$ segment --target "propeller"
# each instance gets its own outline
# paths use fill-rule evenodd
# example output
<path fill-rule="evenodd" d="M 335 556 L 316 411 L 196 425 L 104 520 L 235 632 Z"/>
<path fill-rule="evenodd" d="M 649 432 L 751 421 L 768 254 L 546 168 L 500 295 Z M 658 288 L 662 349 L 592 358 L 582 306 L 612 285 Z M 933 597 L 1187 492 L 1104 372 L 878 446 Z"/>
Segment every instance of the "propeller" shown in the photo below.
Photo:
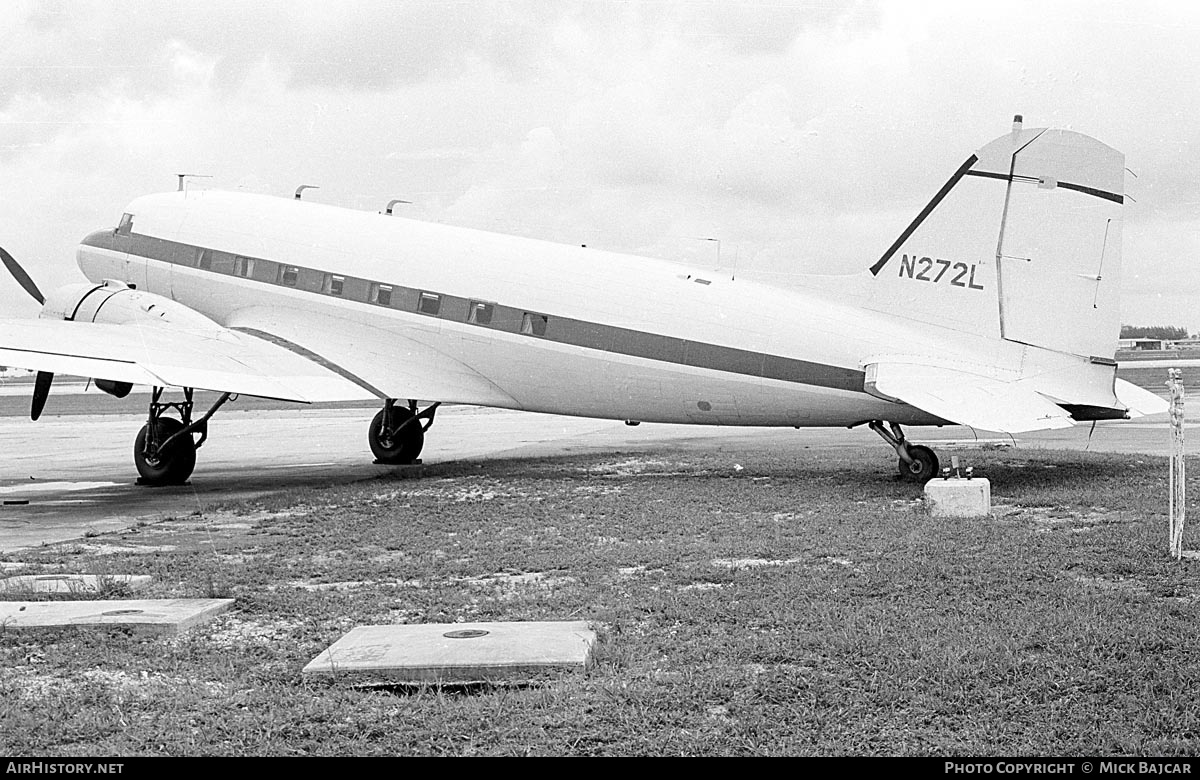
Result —
<path fill-rule="evenodd" d="M 45 298 L 30 276 L 12 256 L 0 246 L 0 260 L 19 285 L 40 304 L 44 304 Z M 52 372 L 39 371 L 36 377 L 31 408 L 31 419 L 35 421 L 39 418 L 44 408 L 54 376 Z"/>
<path fill-rule="evenodd" d="M 5 250 L 0 246 L 0 260 L 21 287 L 40 304 L 44 303 L 45 298 L 31 278 L 15 259 Z"/>
<path fill-rule="evenodd" d="M 52 372 L 39 371 L 36 376 L 32 401 L 31 412 L 31 420 L 35 421 L 39 419 L 46 403 L 54 376 Z"/>

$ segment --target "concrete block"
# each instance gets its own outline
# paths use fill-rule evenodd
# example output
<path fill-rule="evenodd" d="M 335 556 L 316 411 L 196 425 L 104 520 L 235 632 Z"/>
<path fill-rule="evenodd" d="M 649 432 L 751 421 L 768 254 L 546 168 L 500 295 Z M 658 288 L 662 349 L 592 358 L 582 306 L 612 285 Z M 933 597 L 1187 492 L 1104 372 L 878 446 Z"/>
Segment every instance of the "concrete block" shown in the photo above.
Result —
<path fill-rule="evenodd" d="M 110 629 L 114 627 L 126 628 L 151 633 L 172 635 L 181 633 L 198 624 L 209 620 L 232 607 L 235 599 L 164 599 L 160 600 L 101 600 L 79 601 L 0 601 L 0 624 L 7 630 L 42 630 L 65 627 Z"/>
<path fill-rule="evenodd" d="M 960 478 L 943 479 L 936 477 L 925 484 L 924 492 L 931 516 L 938 517 L 982 517 L 990 514 L 991 506 L 990 481 L 985 478 L 964 479 Z"/>
<path fill-rule="evenodd" d="M 114 590 L 127 590 L 132 593 L 147 588 L 152 578 L 148 575 L 113 574 L 109 575 L 73 574 L 42 574 L 38 575 L 18 575 L 0 579 L 0 597 L 11 597 L 21 594 L 33 594 L 90 595 L 99 594 L 107 590 L 112 596 Z"/>
<path fill-rule="evenodd" d="M 332 677 L 353 684 L 424 683 L 459 684 L 481 682 L 526 680 L 548 672 L 579 671 L 586 667 L 596 636 L 587 622 L 505 622 L 361 626 L 349 632 L 303 668 L 303 675 Z"/>

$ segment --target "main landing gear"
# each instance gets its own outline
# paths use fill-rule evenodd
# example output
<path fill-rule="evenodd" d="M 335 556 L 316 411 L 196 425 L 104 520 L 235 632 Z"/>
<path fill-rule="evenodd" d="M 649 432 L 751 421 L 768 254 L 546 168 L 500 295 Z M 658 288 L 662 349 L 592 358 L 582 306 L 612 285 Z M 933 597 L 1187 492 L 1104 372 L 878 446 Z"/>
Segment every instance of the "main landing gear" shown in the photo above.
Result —
<path fill-rule="evenodd" d="M 178 485 L 185 484 L 195 468 L 197 450 L 206 441 L 208 434 L 208 420 L 232 397 L 232 393 L 223 393 L 206 413 L 193 421 L 193 388 L 183 388 L 183 401 L 166 402 L 162 400 L 163 388 L 153 387 L 148 419 L 137 435 L 134 447 L 134 459 L 139 475 L 138 484 L 153 486 Z M 407 408 L 398 406 L 395 399 L 387 399 L 384 408 L 374 417 L 369 430 L 369 444 L 378 464 L 408 464 L 416 462 L 423 445 L 424 433 L 432 425 L 438 402 L 419 412 L 416 400 L 409 400 Z"/>
<path fill-rule="evenodd" d="M 396 406 L 396 399 L 386 399 L 384 408 L 374 416 L 368 432 L 369 444 L 378 464 L 411 464 L 416 462 L 423 446 L 424 432 L 431 427 L 436 410 L 440 403 L 435 403 L 419 413 L 416 400 L 408 400 L 408 408 Z"/>
<path fill-rule="evenodd" d="M 903 478 L 920 483 L 926 482 L 935 476 L 939 469 L 939 461 L 933 450 L 926 446 L 909 444 L 898 423 L 889 423 L 891 431 L 885 430 L 883 421 L 876 420 L 869 423 L 869 427 L 879 435 L 896 450 L 898 457 L 898 471 Z"/>
<path fill-rule="evenodd" d="M 134 449 L 134 461 L 140 476 L 138 484 L 157 486 L 184 484 L 192 473 L 196 460 L 196 451 L 207 439 L 207 421 L 231 396 L 230 392 L 222 394 L 209 411 L 197 420 L 192 421 L 193 401 L 193 388 L 183 388 L 184 400 L 177 402 L 162 402 L 163 387 L 153 387 L 148 421 L 137 434 Z M 180 419 L 163 415 L 173 409 Z M 194 440 L 192 434 L 200 432 L 200 440 Z"/>

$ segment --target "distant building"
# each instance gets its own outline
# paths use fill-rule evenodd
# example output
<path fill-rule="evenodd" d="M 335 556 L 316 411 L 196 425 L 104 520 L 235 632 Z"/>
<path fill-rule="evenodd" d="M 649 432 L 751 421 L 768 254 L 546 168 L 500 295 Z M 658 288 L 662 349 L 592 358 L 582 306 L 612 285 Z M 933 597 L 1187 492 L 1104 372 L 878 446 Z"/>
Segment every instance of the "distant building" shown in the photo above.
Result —
<path fill-rule="evenodd" d="M 1161 339 L 1145 338 L 1126 338 L 1118 340 L 1118 349 L 1135 351 L 1158 350 L 1164 349 L 1164 341 Z"/>

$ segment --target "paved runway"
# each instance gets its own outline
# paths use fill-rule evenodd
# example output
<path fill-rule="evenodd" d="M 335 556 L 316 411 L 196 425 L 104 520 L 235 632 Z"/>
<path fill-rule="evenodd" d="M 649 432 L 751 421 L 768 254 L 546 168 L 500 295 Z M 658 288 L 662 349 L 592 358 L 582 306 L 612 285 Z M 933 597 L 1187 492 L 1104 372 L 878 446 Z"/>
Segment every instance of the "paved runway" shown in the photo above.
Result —
<path fill-rule="evenodd" d="M 87 533 L 122 529 L 138 520 L 192 514 L 225 500 L 281 493 L 293 488 L 345 483 L 377 476 L 393 468 L 372 464 L 365 432 L 375 408 L 308 408 L 256 402 L 257 409 L 221 411 L 210 423 L 210 437 L 201 450 L 190 485 L 173 488 L 136 487 L 132 456 L 133 440 L 144 420 L 145 398 L 131 397 L 101 414 L 72 413 L 92 408 L 95 398 L 59 392 L 40 421 L 28 420 L 26 396 L 0 398 L 0 501 L 0 552 L 80 537 Z M 613 451 L 668 445 L 682 449 L 720 447 L 732 453 L 804 447 L 886 446 L 868 429 L 774 429 L 642 424 L 634 428 L 617 421 L 570 418 L 467 407 L 443 407 L 427 437 L 423 458 L 426 465 L 458 460 Z M 1076 449 L 1168 455 L 1171 435 L 1165 415 L 1130 422 L 1110 423 L 1023 435 L 1014 440 L 960 427 L 909 429 L 910 436 L 944 451 L 955 441 L 1013 441 L 1018 447 Z M 1200 454 L 1200 430 L 1189 440 L 1188 453 Z M 1200 418 L 1200 404 L 1189 409 L 1188 419 Z"/>

